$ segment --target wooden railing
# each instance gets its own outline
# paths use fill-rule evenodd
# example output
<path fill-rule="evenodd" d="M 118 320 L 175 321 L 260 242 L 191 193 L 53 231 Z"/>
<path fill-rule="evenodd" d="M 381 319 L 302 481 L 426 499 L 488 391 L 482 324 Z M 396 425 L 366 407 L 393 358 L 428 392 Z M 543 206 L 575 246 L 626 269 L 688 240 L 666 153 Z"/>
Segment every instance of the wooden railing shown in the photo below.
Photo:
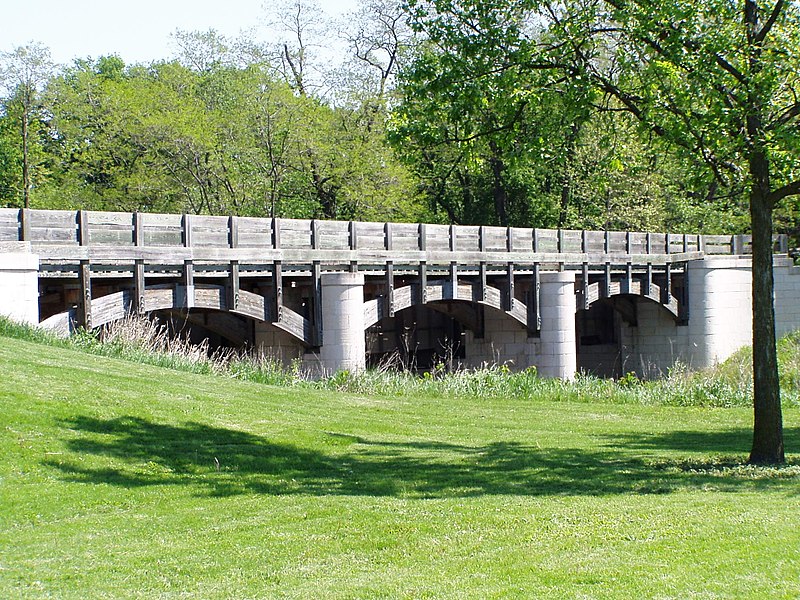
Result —
<path fill-rule="evenodd" d="M 610 256 L 638 257 L 654 264 L 671 262 L 679 257 L 684 260 L 710 255 L 732 255 L 749 254 L 751 250 L 750 236 L 681 234 L 425 224 L 390 223 L 138 213 L 20 209 L 0 209 L 0 241 L 27 241 L 47 259 L 62 254 L 65 259 L 119 256 L 121 260 L 136 256 L 145 249 L 168 260 L 184 260 L 189 254 L 196 259 L 233 258 L 232 253 L 221 254 L 211 250 L 232 249 L 246 261 L 260 256 L 266 261 L 282 258 L 289 260 L 348 260 L 385 262 L 395 260 L 426 260 L 436 263 L 529 259 L 533 253 L 545 261 L 607 262 Z M 775 236 L 775 251 L 786 252 L 788 243 L 786 236 Z M 92 253 L 69 251 L 92 248 Z"/>

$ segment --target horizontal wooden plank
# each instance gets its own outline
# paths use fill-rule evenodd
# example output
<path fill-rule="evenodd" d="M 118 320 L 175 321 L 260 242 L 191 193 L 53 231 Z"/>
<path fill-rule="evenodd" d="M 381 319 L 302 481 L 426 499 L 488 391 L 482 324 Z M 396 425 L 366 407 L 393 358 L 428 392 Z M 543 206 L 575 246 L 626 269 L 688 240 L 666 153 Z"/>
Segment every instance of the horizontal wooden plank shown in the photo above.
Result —
<path fill-rule="evenodd" d="M 20 213 L 19 209 L 12 209 L 4 208 L 0 210 L 0 241 L 20 241 Z"/>

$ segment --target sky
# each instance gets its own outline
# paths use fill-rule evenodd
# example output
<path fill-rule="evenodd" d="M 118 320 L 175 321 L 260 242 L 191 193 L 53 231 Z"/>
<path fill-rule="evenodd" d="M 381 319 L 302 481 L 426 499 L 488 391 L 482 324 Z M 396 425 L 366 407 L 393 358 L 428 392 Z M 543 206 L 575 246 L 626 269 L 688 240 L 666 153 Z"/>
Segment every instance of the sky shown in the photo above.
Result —
<path fill-rule="evenodd" d="M 53 61 L 58 64 L 70 64 L 76 58 L 95 58 L 106 55 L 117 54 L 128 64 L 149 62 L 172 57 L 177 53 L 169 35 L 176 31 L 205 31 L 212 29 L 227 37 L 235 37 L 242 31 L 263 24 L 268 9 L 278 3 L 268 0 L 139 0 L 129 1 L 107 0 L 4 0 L 0 25 L 0 52 L 7 52 L 31 42 L 39 42 L 50 49 Z M 333 18 L 357 9 L 359 0 L 318 0 L 322 9 Z"/>

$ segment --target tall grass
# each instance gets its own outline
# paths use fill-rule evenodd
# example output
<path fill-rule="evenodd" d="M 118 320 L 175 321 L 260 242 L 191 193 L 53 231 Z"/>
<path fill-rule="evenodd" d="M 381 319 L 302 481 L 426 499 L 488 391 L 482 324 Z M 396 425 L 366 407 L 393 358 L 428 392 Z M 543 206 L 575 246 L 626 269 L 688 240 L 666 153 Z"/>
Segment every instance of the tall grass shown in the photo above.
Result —
<path fill-rule="evenodd" d="M 428 372 L 418 374 L 393 368 L 390 363 L 362 373 L 342 371 L 321 379 L 313 379 L 303 372 L 299 360 L 287 365 L 266 353 L 258 351 L 240 351 L 229 349 L 210 351 L 207 342 L 198 345 L 173 334 L 163 325 L 148 319 L 129 317 L 95 332 L 81 331 L 69 339 L 58 338 L 37 328 L 16 324 L 0 317 L 0 335 L 48 344 L 73 346 L 92 353 L 200 374 L 211 374 L 271 385 L 326 389 L 365 395 L 496 398 L 508 397 L 578 402 L 634 403 L 648 405 L 728 407 L 750 405 L 752 401 L 751 349 L 743 349 L 721 364 L 706 370 L 694 372 L 679 363 L 662 379 L 642 382 L 630 373 L 617 381 L 580 374 L 573 382 L 539 378 L 534 368 L 514 373 L 505 365 L 487 365 L 478 369 L 457 369 L 449 372 L 441 365 Z M 780 339 L 778 349 L 782 398 L 785 406 L 800 406 L 800 331 Z"/>

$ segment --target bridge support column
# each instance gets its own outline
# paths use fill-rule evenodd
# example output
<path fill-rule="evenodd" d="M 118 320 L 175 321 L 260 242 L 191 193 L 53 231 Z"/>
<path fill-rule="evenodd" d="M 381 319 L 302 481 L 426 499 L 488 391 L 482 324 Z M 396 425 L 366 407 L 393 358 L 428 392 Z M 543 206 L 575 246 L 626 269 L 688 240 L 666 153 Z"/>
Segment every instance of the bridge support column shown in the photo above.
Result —
<path fill-rule="evenodd" d="M 366 363 L 365 356 L 366 352 L 364 320 L 364 275 L 360 273 L 343 272 L 339 273 L 325 273 L 321 275 L 322 299 L 322 343 L 320 351 L 320 358 L 323 370 L 328 373 L 344 370 L 359 372 L 364 370 Z"/>
<path fill-rule="evenodd" d="M 38 256 L 31 253 L 30 243 L 24 242 L 1 242 L 0 247 L 0 314 L 16 321 L 38 326 L 39 320 L 38 289 L 38 276 L 39 260 Z"/>
<path fill-rule="evenodd" d="M 541 317 L 540 354 L 537 367 L 541 376 L 550 378 L 573 379 L 577 370 L 576 329 L 575 325 L 576 305 L 575 285 L 576 275 L 575 271 L 563 271 L 561 272 L 543 272 L 540 276 L 540 313 Z"/>
<path fill-rule="evenodd" d="M 730 257 L 708 257 L 687 263 L 688 283 L 688 301 L 689 315 L 688 326 L 690 365 L 694 368 L 706 368 L 726 359 L 737 350 L 752 343 L 752 262 L 750 258 Z"/>

